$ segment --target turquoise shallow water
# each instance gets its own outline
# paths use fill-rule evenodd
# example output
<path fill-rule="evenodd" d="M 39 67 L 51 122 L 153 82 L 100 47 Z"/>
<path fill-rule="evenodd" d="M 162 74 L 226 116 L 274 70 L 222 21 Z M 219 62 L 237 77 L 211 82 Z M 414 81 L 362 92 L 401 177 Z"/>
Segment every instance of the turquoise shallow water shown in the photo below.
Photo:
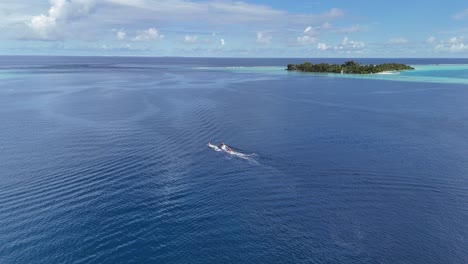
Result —
<path fill-rule="evenodd" d="M 8 78 L 0 79 L 0 263 L 74 263 L 341 263 L 376 263 L 467 264 L 468 260 L 468 91 L 466 84 L 416 81 L 391 81 L 375 78 L 396 78 L 402 75 L 368 76 L 373 79 L 285 72 L 281 65 L 302 62 L 306 59 L 117 58 L 92 57 L 1 57 L 0 72 L 9 72 Z M 453 60 L 404 60 L 400 62 L 426 68 L 409 74 L 420 74 L 422 78 L 463 78 L 465 68 L 442 71 L 437 63 L 453 64 Z M 253 154 L 250 160 L 215 151 L 206 146 L 208 141 L 218 144 L 223 141 L 240 153 Z M 367 62 L 378 63 L 386 60 L 377 59 Z"/>
<path fill-rule="evenodd" d="M 256 66 L 244 67 L 240 66 L 236 67 L 203 67 L 199 69 L 207 69 L 218 70 L 242 73 L 262 74 L 303 74 L 325 76 L 335 78 L 349 78 L 360 79 L 383 80 L 393 81 L 416 82 L 443 83 L 464 84 L 468 84 L 468 64 L 464 64 L 460 65 L 412 65 L 416 70 L 409 71 L 363 75 L 341 74 L 302 73 L 286 71 L 284 66 Z"/>
<path fill-rule="evenodd" d="M 12 72 L 8 70 L 0 70 L 0 79 L 6 79 L 15 77 L 15 74 Z"/>

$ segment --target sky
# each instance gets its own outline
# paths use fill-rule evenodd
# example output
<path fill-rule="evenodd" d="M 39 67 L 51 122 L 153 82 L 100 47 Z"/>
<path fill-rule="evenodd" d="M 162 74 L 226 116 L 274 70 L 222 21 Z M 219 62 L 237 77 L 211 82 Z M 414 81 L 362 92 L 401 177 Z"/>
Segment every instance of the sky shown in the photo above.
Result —
<path fill-rule="evenodd" d="M 436 1 L 368 0 L 341 1 L 335 0 L 320 1 L 249 0 L 241 1 L 219 0 L 16 0 L 1 0 L 0 5 L 0 55 L 55 55 L 156 56 L 219 57 L 327 57 L 360 58 L 367 57 L 468 58 L 468 2 L 464 0 Z"/>

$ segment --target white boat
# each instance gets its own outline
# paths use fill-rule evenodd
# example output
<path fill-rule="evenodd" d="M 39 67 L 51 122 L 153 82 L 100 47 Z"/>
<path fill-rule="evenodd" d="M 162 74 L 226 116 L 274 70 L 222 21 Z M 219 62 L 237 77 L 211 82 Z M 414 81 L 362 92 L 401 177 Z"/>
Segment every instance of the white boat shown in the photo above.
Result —
<path fill-rule="evenodd" d="M 242 159 L 247 160 L 253 164 L 258 164 L 258 162 L 253 158 L 257 155 L 253 153 L 251 154 L 246 154 L 239 152 L 235 151 L 231 148 L 222 142 L 220 146 L 219 147 L 216 145 L 210 143 L 212 142 L 208 142 L 207 146 L 214 150 L 218 152 L 222 152 L 220 151 L 227 153 L 231 156 L 237 157 Z"/>

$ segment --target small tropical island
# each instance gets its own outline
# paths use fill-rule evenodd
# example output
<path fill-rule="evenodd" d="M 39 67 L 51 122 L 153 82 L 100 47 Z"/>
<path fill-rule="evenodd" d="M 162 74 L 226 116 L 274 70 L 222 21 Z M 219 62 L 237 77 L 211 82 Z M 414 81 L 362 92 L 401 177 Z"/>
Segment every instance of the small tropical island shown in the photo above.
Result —
<path fill-rule="evenodd" d="M 329 64 L 327 63 L 313 64 L 309 62 L 306 62 L 302 64 L 288 64 L 287 69 L 289 71 L 313 72 L 318 73 L 330 73 L 353 74 L 371 74 L 385 72 L 395 71 L 410 70 L 414 70 L 414 68 L 410 66 L 404 64 L 392 63 L 387 63 L 375 65 L 372 64 L 362 65 L 353 61 L 347 61 L 343 64 Z"/>

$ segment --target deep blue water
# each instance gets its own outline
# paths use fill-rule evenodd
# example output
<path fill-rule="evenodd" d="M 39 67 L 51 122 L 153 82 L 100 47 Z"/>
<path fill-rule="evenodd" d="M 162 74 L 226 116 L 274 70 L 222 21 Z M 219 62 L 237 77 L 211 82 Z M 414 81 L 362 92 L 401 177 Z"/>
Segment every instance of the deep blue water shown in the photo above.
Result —
<path fill-rule="evenodd" d="M 468 85 L 437 82 L 409 82 L 270 72 L 266 70 L 236 71 L 229 67 L 277 66 L 301 62 L 305 59 L 197 59 L 175 58 L 7 57 L 0 57 L 0 263 L 468 263 Z M 468 64 L 467 60 L 421 59 L 367 59 L 364 63 L 394 61 L 412 64 Z M 209 141 L 216 143 L 223 141 L 239 152 L 256 155 L 246 160 L 211 150 L 205 145 Z M 466 78 L 468 70 L 428 72 L 436 76 Z"/>

